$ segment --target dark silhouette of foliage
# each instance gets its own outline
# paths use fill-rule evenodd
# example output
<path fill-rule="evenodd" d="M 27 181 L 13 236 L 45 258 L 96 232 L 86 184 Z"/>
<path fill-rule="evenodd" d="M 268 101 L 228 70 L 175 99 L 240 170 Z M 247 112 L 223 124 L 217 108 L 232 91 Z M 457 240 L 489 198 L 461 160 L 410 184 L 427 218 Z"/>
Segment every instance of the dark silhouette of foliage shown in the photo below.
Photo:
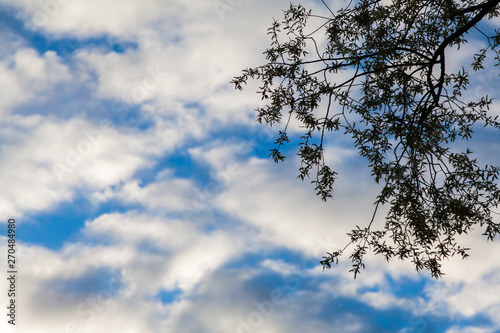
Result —
<path fill-rule="evenodd" d="M 255 68 L 248 68 L 232 81 L 239 90 L 250 78 L 261 82 L 259 93 L 267 105 L 257 109 L 257 120 L 271 126 L 277 123 L 284 123 L 270 156 L 277 162 L 285 160 L 280 149 L 289 141 L 287 130 L 291 117 L 295 117 L 305 128 L 298 148 L 301 164 L 298 177 L 303 180 L 312 175 L 317 193 L 323 200 L 331 197 L 337 173 L 324 162 L 324 139 L 326 135 L 349 135 L 360 154 L 367 159 L 374 179 L 382 188 L 376 199 L 373 217 L 363 229 L 359 227 L 348 234 L 351 240 L 344 249 L 327 254 L 321 262 L 324 268 L 330 268 L 350 245 L 354 247 L 350 256 L 354 278 L 364 266 L 363 255 L 369 250 L 382 255 L 388 260 L 395 258 L 412 261 L 417 271 L 428 270 L 435 279 L 442 275 L 440 262 L 447 257 L 459 255 L 466 259 L 469 249 L 457 244 L 455 236 L 470 232 L 474 226 L 479 225 L 489 241 L 500 232 L 500 223 L 493 218 L 500 199 L 498 183 L 500 167 L 479 164 L 468 148 L 458 152 L 453 142 L 470 139 L 477 125 L 498 129 L 500 122 L 488 113 L 493 98 L 484 96 L 476 100 L 462 96 L 469 82 L 469 74 L 483 70 L 486 59 L 493 57 L 496 67 L 500 62 L 500 29 L 479 28 L 479 23 L 499 16 L 499 0 L 429 0 L 395 0 L 391 1 L 361 0 L 347 2 L 345 7 L 335 12 L 324 3 L 327 16 L 314 15 L 300 5 L 290 5 L 282 21 L 274 21 L 268 31 L 272 44 L 264 53 L 268 63 Z M 447 70 L 447 56 L 467 41 L 467 35 L 474 31 L 485 40 L 485 46 L 459 72 L 451 73 Z M 384 227 L 374 231 L 373 222 L 379 205 L 388 205 Z M 321 23 L 311 27 L 309 22 L 313 19 Z"/>

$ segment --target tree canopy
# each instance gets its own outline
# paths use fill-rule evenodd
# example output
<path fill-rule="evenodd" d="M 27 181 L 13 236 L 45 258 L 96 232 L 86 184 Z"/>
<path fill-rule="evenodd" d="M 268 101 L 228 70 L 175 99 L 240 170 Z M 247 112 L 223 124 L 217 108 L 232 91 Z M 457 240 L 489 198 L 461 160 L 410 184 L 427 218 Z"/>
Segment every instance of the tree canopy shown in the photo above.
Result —
<path fill-rule="evenodd" d="M 457 235 L 469 233 L 474 227 L 479 226 L 488 240 L 493 240 L 500 231 L 500 223 L 495 217 L 500 198 L 498 179 L 500 170 L 498 166 L 480 164 L 470 149 L 456 143 L 471 138 L 477 125 L 498 130 L 500 124 L 489 109 L 494 100 L 488 95 L 478 97 L 464 93 L 472 77 L 482 70 L 497 70 L 500 62 L 500 32 L 489 21 L 500 16 L 500 0 L 391 0 L 350 0 L 336 12 L 323 1 L 325 10 L 323 15 L 314 14 L 301 5 L 291 5 L 284 13 L 283 19 L 274 21 L 268 31 L 271 40 L 264 65 L 246 69 L 231 82 L 241 91 L 249 79 L 260 81 L 259 93 L 266 105 L 257 109 L 257 121 L 270 126 L 282 123 L 270 155 L 276 162 L 284 161 L 283 146 L 290 142 L 287 129 L 293 116 L 303 128 L 297 153 L 301 161 L 298 177 L 303 180 L 311 177 L 318 195 L 324 200 L 331 198 L 338 174 L 325 160 L 325 136 L 348 135 L 368 164 L 375 182 L 382 186 L 375 202 L 373 218 L 348 234 L 350 241 L 346 247 L 326 254 L 320 264 L 329 269 L 349 247 L 354 277 L 365 267 L 364 256 L 367 250 L 382 255 L 388 260 L 395 258 L 412 261 L 417 271 L 428 270 L 435 279 L 442 275 L 441 260 L 456 255 L 467 258 L 469 249 L 456 242 Z M 484 44 L 458 71 L 452 72 L 448 69 L 449 59 L 474 33 Z M 380 205 L 387 206 L 386 224 L 376 230 L 373 221 Z"/>

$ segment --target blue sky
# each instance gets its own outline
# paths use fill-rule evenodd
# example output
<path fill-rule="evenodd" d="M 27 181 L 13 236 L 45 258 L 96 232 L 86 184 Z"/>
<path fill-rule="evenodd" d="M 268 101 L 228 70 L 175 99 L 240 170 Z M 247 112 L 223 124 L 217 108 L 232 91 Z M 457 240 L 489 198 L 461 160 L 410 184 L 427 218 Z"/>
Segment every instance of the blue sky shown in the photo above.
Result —
<path fill-rule="evenodd" d="M 332 270 L 323 271 L 317 263 L 325 252 L 339 249 L 347 242 L 346 232 L 369 221 L 377 191 L 364 162 L 346 139 L 329 145 L 328 155 L 339 174 L 334 200 L 324 203 L 315 195 L 312 185 L 296 180 L 298 161 L 291 149 L 286 163 L 276 165 L 266 157 L 273 141 L 273 130 L 257 125 L 254 110 L 260 102 L 253 86 L 240 93 L 229 82 L 243 68 L 263 63 L 262 51 L 268 46 L 266 30 L 274 17 L 279 17 L 289 1 L 267 1 L 95 0 L 0 0 L 0 151 L 2 162 L 0 166 L 0 237 L 2 253 L 6 254 L 7 217 L 16 217 L 19 266 L 18 326 L 13 327 L 3 318 L 0 322 L 1 333 L 136 332 L 256 333 L 295 332 L 418 332 L 477 333 L 500 332 L 500 244 L 486 242 L 479 231 L 462 240 L 473 249 L 468 260 L 451 259 L 442 265 L 446 274 L 439 282 L 429 278 L 428 272 L 416 273 L 409 262 L 389 262 L 369 254 L 365 271 L 354 281 L 346 259 Z M 471 146 L 485 162 L 499 164 L 499 133 L 480 131 Z M 468 95 L 497 94 L 500 81 L 495 71 L 484 71 L 472 83 Z M 450 59 L 452 69 L 481 45 L 473 39 Z M 7 281 L 0 280 L 0 301 L 6 303 Z M 319 12 L 324 10 L 317 1 L 302 2 Z M 490 112 L 500 114 L 498 103 Z"/>

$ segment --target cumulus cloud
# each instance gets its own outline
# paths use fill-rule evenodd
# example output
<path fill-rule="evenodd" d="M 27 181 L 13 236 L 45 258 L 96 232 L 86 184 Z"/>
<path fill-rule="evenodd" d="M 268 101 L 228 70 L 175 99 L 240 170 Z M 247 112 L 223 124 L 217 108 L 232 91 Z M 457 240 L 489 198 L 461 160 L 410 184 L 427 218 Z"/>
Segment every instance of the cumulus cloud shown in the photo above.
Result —
<path fill-rule="evenodd" d="M 204 233 L 183 222 L 163 220 L 145 215 L 130 213 L 125 215 L 115 214 L 104 215 L 87 223 L 85 233 L 87 241 L 108 240 L 110 245 L 96 245 L 81 243 L 68 244 L 58 252 L 31 245 L 22 246 L 23 264 L 18 268 L 23 274 L 23 295 L 18 302 L 24 305 L 23 313 L 30 319 L 24 323 L 23 330 L 37 332 L 40 326 L 45 330 L 63 331 L 66 325 L 101 331 L 108 329 L 141 329 L 154 332 L 154 325 L 165 314 L 160 303 L 155 302 L 155 295 L 164 290 L 179 288 L 187 293 L 240 250 L 242 243 L 222 232 Z M 125 320 L 108 321 L 109 317 L 121 318 Z M 134 317 L 126 319 L 133 311 Z M 152 323 L 151 318 L 156 318 Z"/>
<path fill-rule="evenodd" d="M 67 66 L 61 62 L 61 58 L 55 52 L 49 51 L 40 56 L 33 48 L 21 48 L 11 56 L 4 58 L 0 63 L 0 78 L 3 88 L 0 94 L 0 111 L 4 116 L 11 112 L 13 108 L 23 103 L 32 103 L 35 101 L 39 102 L 44 100 L 44 95 L 48 93 L 60 84 L 69 81 L 72 77 Z"/>
<path fill-rule="evenodd" d="M 338 240 L 337 247 L 344 238 L 344 234 L 354 226 L 350 221 L 355 221 L 359 216 L 352 215 L 357 213 L 356 207 L 365 206 L 371 207 L 371 197 L 359 196 L 354 200 L 344 197 L 340 197 L 343 188 L 338 189 L 339 198 L 328 204 L 321 202 L 314 194 L 314 189 L 305 182 L 303 183 L 296 179 L 295 162 L 288 168 L 284 165 L 274 165 L 271 161 L 253 158 L 240 168 L 240 174 L 245 176 L 236 177 L 228 184 L 228 190 L 221 194 L 216 201 L 216 206 L 258 228 L 261 232 L 262 237 L 277 244 L 301 251 L 311 251 L 311 244 L 315 244 L 320 236 L 336 235 Z M 369 219 L 369 211 L 364 218 Z M 247 181 L 247 177 L 251 177 L 251 182 Z"/>
<path fill-rule="evenodd" d="M 142 28 L 168 14 L 168 10 L 176 10 L 174 2 L 170 6 L 162 5 L 158 6 L 158 2 L 152 1 L 146 1 L 140 4 L 135 1 L 108 1 L 104 2 L 96 1 L 62 0 L 49 0 L 41 1 L 31 0 L 19 1 L 1 0 L 2 4 L 13 6 L 19 9 L 19 15 L 26 23 L 29 29 L 33 31 L 41 30 L 56 35 L 75 35 L 79 37 L 85 37 L 104 34 L 113 34 L 119 36 L 134 34 Z M 129 24 L 123 25 L 123 21 Z"/>
<path fill-rule="evenodd" d="M 10 118 L 10 127 L 3 131 L 4 144 L 1 150 L 2 156 L 7 157 L 2 165 L 2 176 L 0 180 L 3 186 L 10 189 L 9 193 L 4 193 L 1 198 L 4 214 L 22 215 L 26 211 L 50 209 L 54 204 L 71 199 L 76 188 L 82 189 L 99 190 L 118 183 L 128 178 L 139 168 L 151 164 L 148 158 L 174 146 L 176 141 L 159 141 L 153 133 L 141 133 L 135 132 L 125 133 L 116 131 L 106 119 L 98 126 L 83 119 L 74 118 L 69 121 L 61 121 L 35 116 L 26 117 L 14 116 Z M 36 176 L 36 183 L 31 179 Z"/>

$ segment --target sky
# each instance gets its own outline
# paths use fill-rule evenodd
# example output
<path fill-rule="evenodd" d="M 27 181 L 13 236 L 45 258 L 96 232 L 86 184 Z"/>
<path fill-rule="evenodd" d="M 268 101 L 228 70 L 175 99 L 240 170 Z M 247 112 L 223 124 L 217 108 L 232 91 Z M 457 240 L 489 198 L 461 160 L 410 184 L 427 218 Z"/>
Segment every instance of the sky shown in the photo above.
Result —
<path fill-rule="evenodd" d="M 267 158 L 277 131 L 257 124 L 254 110 L 261 102 L 252 83 L 241 93 L 229 82 L 245 68 L 262 64 L 269 41 L 266 31 L 274 18 L 280 18 L 290 1 L 240 0 L 189 1 L 185 0 L 0 0 L 0 247 L 4 277 L 0 279 L 1 333 L 141 332 L 248 333 L 317 332 L 479 333 L 500 332 L 500 244 L 486 241 L 479 229 L 461 240 L 472 249 L 468 260 L 453 258 L 443 263 L 444 278 L 433 280 L 427 272 L 417 273 L 409 262 L 389 261 L 367 254 L 365 270 L 354 280 L 347 257 L 332 269 L 323 271 L 318 262 L 326 252 L 340 249 L 348 242 L 347 231 L 370 220 L 378 188 L 348 138 L 330 144 L 327 151 L 339 175 L 333 200 L 323 203 L 310 184 L 297 179 L 299 160 L 290 146 L 285 163 L 277 164 Z M 7 262 L 8 218 L 16 219 L 16 325 L 8 324 L 9 286 Z M 470 145 L 482 161 L 500 164 L 500 133 L 480 129 Z M 500 79 L 495 71 L 486 70 L 473 79 L 466 94 L 494 96 L 500 89 Z M 456 67 L 483 43 L 472 36 L 467 46 L 451 58 L 450 68 Z M 326 13 L 320 2 L 304 0 L 302 4 L 318 13 Z M 500 114 L 498 103 L 490 110 Z"/>

